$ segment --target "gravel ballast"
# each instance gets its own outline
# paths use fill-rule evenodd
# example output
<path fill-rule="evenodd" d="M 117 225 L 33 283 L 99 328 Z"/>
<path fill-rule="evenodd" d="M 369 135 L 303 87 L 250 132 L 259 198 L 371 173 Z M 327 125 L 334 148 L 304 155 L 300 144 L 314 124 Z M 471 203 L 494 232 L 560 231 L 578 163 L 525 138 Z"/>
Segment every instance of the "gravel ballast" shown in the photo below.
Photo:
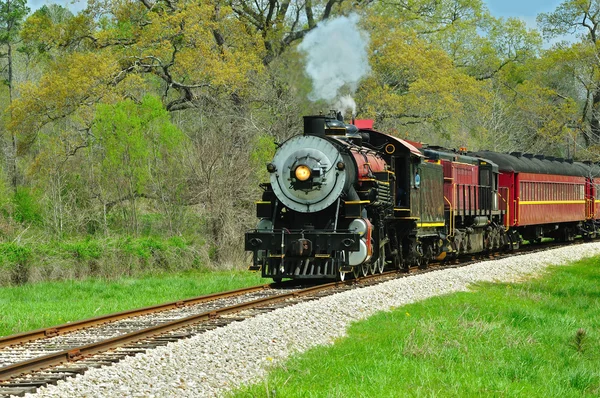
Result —
<path fill-rule="evenodd" d="M 514 282 L 537 275 L 550 265 L 561 265 L 587 257 L 600 255 L 600 243 L 587 243 L 536 253 L 477 263 L 461 268 L 441 270 L 391 281 L 367 288 L 353 290 L 284 308 L 217 329 L 128 358 L 110 367 L 89 370 L 83 375 L 60 382 L 55 386 L 40 388 L 37 393 L 25 395 L 29 397 L 208 397 L 221 395 L 241 385 L 259 380 L 273 363 L 318 345 L 330 344 L 344 335 L 349 323 L 366 318 L 377 312 L 439 295 L 468 290 L 469 284 L 482 281 Z"/>

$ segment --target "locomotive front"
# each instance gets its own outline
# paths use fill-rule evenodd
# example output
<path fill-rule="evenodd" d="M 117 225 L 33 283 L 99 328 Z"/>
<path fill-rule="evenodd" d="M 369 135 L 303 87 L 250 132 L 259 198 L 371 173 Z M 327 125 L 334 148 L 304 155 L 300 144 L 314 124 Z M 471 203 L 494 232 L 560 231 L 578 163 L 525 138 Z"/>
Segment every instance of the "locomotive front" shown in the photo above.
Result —
<path fill-rule="evenodd" d="M 355 178 L 354 167 L 345 167 L 352 164 L 348 155 L 342 152 L 340 146 L 333 143 L 325 138 L 325 126 L 330 131 L 337 129 L 341 135 L 345 137 L 345 128 L 336 123 L 333 127 L 331 119 L 326 125 L 326 119 L 319 117 L 305 117 L 305 134 L 296 136 L 283 143 L 276 153 L 272 162 L 267 165 L 267 169 L 270 173 L 271 188 L 282 205 L 291 210 L 303 213 L 312 213 L 321 211 L 327 208 L 340 198 L 343 193 L 347 193 Z"/>
<path fill-rule="evenodd" d="M 260 219 L 257 229 L 246 233 L 246 250 L 253 252 L 253 269 L 262 271 L 262 276 L 279 280 L 287 278 L 343 279 L 345 274 L 352 271 L 356 274 L 372 258 L 373 228 L 367 215 L 368 200 L 362 200 L 357 191 L 360 186 L 361 176 L 367 177 L 375 171 L 383 171 L 386 167 L 385 162 L 373 153 L 361 150 L 361 137 L 355 126 L 345 124 L 338 119 L 322 116 L 306 116 L 304 120 L 304 134 L 292 137 L 279 147 L 272 161 L 266 166 L 270 176 L 270 183 L 262 185 L 265 191 L 262 200 L 257 203 L 257 215 Z"/>

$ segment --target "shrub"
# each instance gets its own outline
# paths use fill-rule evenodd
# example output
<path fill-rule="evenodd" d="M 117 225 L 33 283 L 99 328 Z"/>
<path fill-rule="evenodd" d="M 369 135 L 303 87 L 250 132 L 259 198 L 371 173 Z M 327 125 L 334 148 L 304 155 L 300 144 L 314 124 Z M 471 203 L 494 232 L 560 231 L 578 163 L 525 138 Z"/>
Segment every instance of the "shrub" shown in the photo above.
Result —
<path fill-rule="evenodd" d="M 8 269 L 10 274 L 10 282 L 14 284 L 21 285 L 27 283 L 29 279 L 29 265 L 32 254 L 30 249 L 15 243 L 9 242 L 11 243 L 4 243 L 0 244 L 0 264 Z"/>
<path fill-rule="evenodd" d="M 13 199 L 14 210 L 13 217 L 16 221 L 23 223 L 28 223 L 37 225 L 41 224 L 43 219 L 41 207 L 39 203 L 39 198 L 35 195 L 34 191 L 23 187 L 19 187 L 14 194 Z"/>

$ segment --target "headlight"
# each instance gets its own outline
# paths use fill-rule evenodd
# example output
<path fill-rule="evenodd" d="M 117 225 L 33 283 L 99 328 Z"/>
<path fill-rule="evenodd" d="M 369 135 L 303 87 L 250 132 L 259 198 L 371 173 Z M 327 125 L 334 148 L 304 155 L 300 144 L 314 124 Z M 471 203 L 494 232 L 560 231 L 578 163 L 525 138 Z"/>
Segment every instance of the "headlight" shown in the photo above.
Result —
<path fill-rule="evenodd" d="M 309 167 L 305 165 L 299 165 L 295 170 L 295 176 L 298 181 L 304 181 L 308 180 L 311 176 L 311 171 Z"/>

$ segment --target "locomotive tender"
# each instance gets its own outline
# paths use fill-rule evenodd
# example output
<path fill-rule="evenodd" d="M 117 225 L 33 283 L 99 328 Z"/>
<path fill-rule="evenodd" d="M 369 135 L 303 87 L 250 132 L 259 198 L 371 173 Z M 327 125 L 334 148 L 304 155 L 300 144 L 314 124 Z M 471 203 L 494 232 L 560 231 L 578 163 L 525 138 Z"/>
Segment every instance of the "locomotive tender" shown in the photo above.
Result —
<path fill-rule="evenodd" d="M 534 241 L 546 236 L 571 241 L 577 234 L 589 238 L 595 237 L 600 200 L 600 169 L 596 166 L 540 156 L 486 152 L 471 153 L 424 146 L 373 130 L 373 121 L 365 120 L 346 125 L 340 116 L 304 116 L 304 133 L 291 138 L 279 146 L 273 159 L 267 166 L 271 182 L 260 185 L 265 192 L 257 203 L 258 228 L 246 233 L 245 249 L 253 252 L 252 270 L 261 270 L 263 276 L 278 281 L 284 278 L 303 279 L 344 279 L 348 273 L 355 276 L 380 273 L 386 268 L 407 269 L 412 266 L 426 267 L 429 262 L 471 253 L 485 253 L 493 250 L 518 248 L 523 238 Z"/>

